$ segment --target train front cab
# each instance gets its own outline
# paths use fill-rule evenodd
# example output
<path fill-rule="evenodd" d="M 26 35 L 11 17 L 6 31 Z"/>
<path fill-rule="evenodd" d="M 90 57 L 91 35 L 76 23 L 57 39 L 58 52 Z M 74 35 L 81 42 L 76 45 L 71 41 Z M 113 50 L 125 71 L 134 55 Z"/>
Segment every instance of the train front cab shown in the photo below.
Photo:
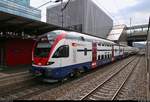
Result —
<path fill-rule="evenodd" d="M 49 77 L 53 76 L 53 75 L 57 70 L 58 69 L 54 69 L 50 66 L 52 65 L 56 63 L 56 62 L 55 62 L 51 60 L 50 59 L 50 58 L 52 54 L 52 53 L 56 47 L 56 46 L 60 40 L 62 40 L 65 34 L 59 34 L 59 31 L 57 35 L 57 32 L 50 32 L 50 34 L 44 35 L 38 39 L 36 43 L 34 45 L 32 52 L 32 68 L 30 70 L 31 73 L 36 76 L 45 77 Z M 64 57 L 59 55 L 61 54 L 58 54 L 60 53 L 55 53 L 54 56 L 54 57 L 58 56 L 61 57 Z M 63 50 L 63 48 L 62 47 L 57 50 Z M 59 60 L 56 61 L 58 62 Z M 62 54 L 61 55 L 64 55 Z"/>

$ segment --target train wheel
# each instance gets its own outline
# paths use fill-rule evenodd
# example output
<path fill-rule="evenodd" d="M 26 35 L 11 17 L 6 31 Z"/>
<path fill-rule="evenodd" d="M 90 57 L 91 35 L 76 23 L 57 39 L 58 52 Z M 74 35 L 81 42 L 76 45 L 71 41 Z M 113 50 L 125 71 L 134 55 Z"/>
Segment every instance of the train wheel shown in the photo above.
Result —
<path fill-rule="evenodd" d="M 83 69 L 82 67 L 80 70 L 80 73 L 84 73 L 85 71 L 84 67 Z"/>
<path fill-rule="evenodd" d="M 75 75 L 74 71 L 73 73 L 72 71 L 69 76 L 71 78 L 73 78 Z"/>
<path fill-rule="evenodd" d="M 66 77 L 60 80 L 62 84 L 63 83 L 66 82 L 68 79 L 68 77 Z"/>
<path fill-rule="evenodd" d="M 84 69 L 83 68 L 75 70 L 75 77 L 79 77 L 84 71 Z"/>

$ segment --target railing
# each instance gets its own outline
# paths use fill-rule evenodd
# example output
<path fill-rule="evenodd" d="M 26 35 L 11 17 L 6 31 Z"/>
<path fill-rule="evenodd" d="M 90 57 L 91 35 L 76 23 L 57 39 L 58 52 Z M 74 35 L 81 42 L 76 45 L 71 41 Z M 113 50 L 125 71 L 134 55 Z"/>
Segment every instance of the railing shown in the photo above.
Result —
<path fill-rule="evenodd" d="M 147 36 L 147 31 L 146 30 L 144 31 L 136 31 L 129 33 L 131 32 L 127 32 L 127 35 L 130 36 L 135 36 L 138 35 L 136 36 L 140 35 L 138 36 L 143 35 Z"/>

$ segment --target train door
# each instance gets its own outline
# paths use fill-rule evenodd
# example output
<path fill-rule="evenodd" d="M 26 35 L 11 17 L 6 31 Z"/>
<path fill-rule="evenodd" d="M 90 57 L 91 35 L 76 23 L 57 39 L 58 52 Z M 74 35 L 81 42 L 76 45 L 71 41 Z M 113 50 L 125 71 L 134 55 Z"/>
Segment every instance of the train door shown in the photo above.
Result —
<path fill-rule="evenodd" d="M 112 45 L 112 61 L 114 61 L 115 60 L 114 55 L 114 45 Z"/>
<path fill-rule="evenodd" d="M 97 57 L 97 44 L 96 43 L 92 43 L 92 68 L 94 68 L 98 65 L 96 65 Z"/>
<path fill-rule="evenodd" d="M 72 62 L 75 63 L 77 62 L 77 53 L 76 55 L 77 50 L 74 44 L 72 44 L 73 46 L 72 51 L 73 57 L 72 58 Z"/>
<path fill-rule="evenodd" d="M 122 53 L 123 59 L 125 57 L 124 52 L 124 47 L 123 50 L 123 55 Z"/>
<path fill-rule="evenodd" d="M 120 59 L 121 51 L 121 49 L 120 51 L 121 47 L 122 46 L 118 45 L 119 47 L 119 57 Z"/>

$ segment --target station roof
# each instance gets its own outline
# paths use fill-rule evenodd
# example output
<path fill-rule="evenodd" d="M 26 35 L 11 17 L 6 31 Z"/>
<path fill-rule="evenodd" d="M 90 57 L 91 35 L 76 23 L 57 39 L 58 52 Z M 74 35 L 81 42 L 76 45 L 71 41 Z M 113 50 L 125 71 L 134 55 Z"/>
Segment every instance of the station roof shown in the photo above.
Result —
<path fill-rule="evenodd" d="M 120 40 L 118 39 L 120 38 L 122 34 L 124 29 L 125 29 L 126 26 L 124 25 L 115 25 L 112 29 L 108 36 L 107 35 L 107 39 L 114 41 Z"/>
<path fill-rule="evenodd" d="M 40 35 L 44 33 L 48 32 L 52 30 L 61 29 L 61 27 L 55 25 L 49 24 L 44 22 L 31 19 L 15 15 L 3 12 L 0 11 L 0 32 L 14 32 L 18 33 L 21 32 L 19 33 L 24 32 L 25 34 L 34 35 Z"/>

